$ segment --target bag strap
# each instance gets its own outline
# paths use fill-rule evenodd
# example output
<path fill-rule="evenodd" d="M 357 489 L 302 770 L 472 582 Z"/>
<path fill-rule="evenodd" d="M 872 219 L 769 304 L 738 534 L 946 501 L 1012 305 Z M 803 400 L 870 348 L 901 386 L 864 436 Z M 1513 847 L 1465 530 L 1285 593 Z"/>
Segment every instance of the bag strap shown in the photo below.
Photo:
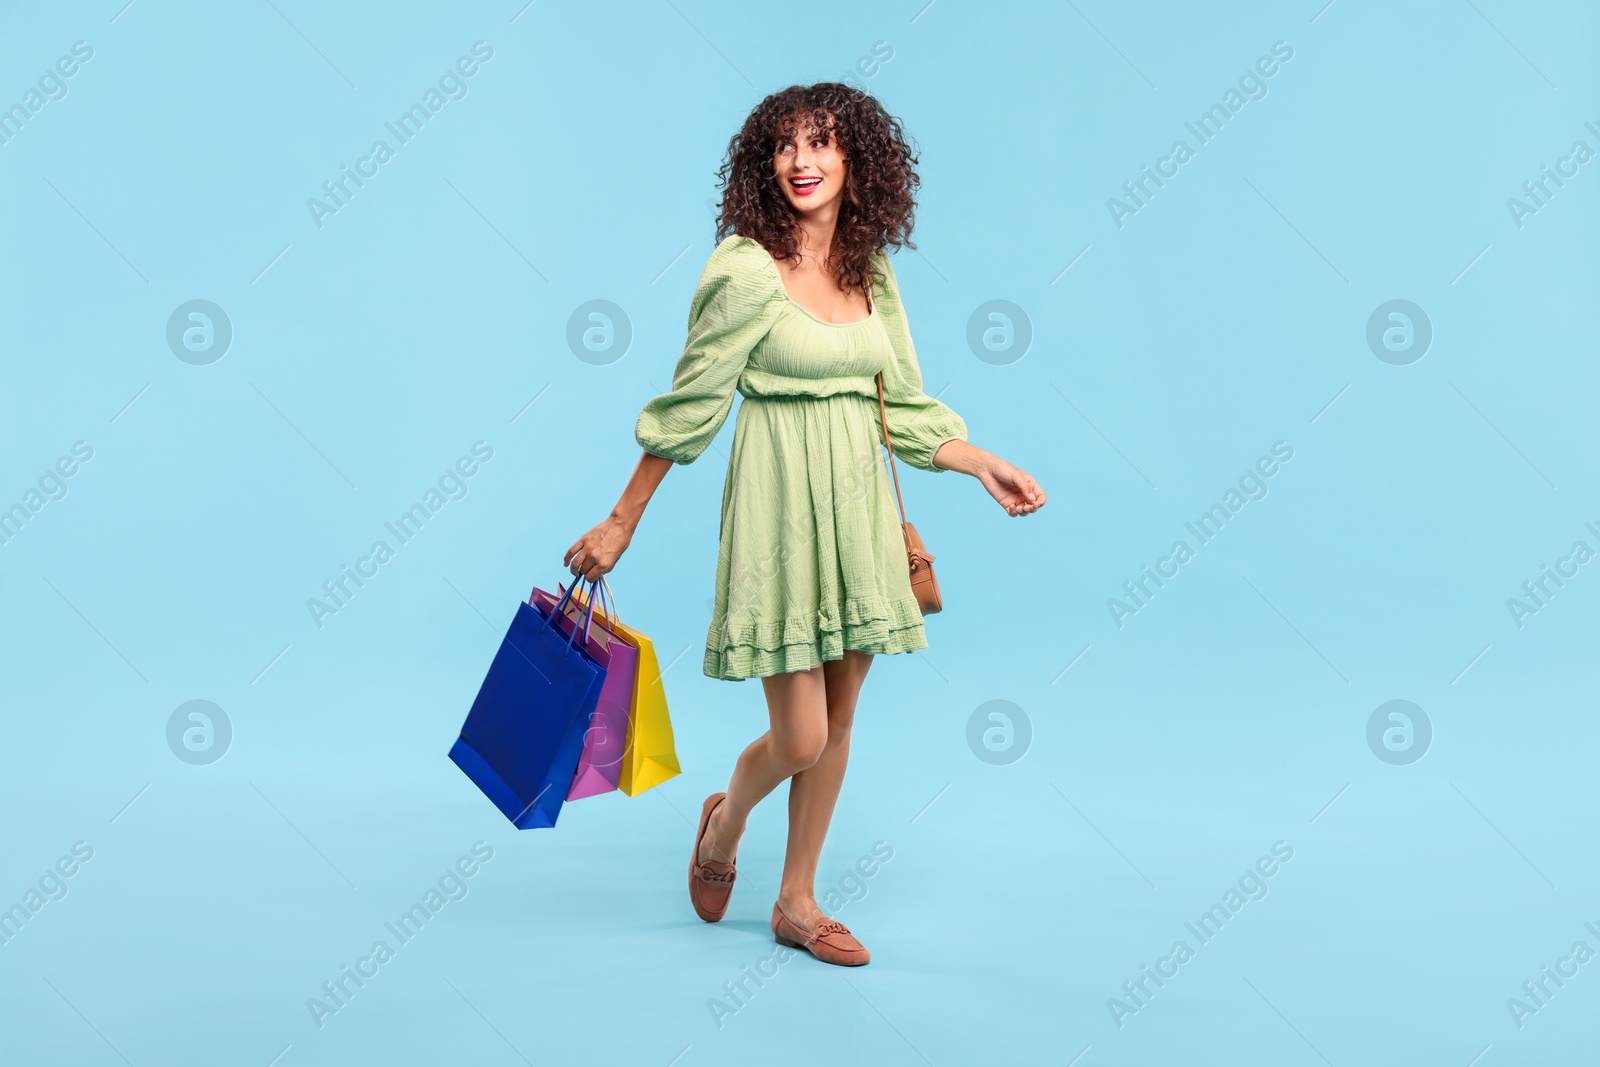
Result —
<path fill-rule="evenodd" d="M 548 615 L 541 624 L 541 629 L 550 627 L 557 615 L 562 613 L 564 607 L 573 600 L 573 594 L 583 579 L 580 575 L 571 587 L 567 587 Z M 585 642 L 590 641 L 590 627 L 595 605 L 595 592 L 599 585 L 599 578 L 592 585 L 586 600 L 583 627 Z M 563 657 L 572 651 L 578 628 L 574 618 L 573 632 L 569 637 Z M 530 603 L 537 592 L 537 588 L 534 594 L 530 594 Z"/>
<path fill-rule="evenodd" d="M 602 618 L 606 621 L 620 621 L 609 584 L 603 574 L 600 578 L 600 583 L 604 596 Z"/>
<path fill-rule="evenodd" d="M 903 526 L 906 521 L 894 459 L 894 454 L 890 440 L 887 424 L 882 377 L 882 373 L 878 372 L 877 381 L 880 404 L 880 422 L 884 437 L 884 443 L 889 455 L 889 463 L 894 483 L 897 501 Z"/>
<path fill-rule="evenodd" d="M 603 574 L 590 588 L 590 596 L 580 600 L 574 598 L 576 613 L 581 613 L 584 608 L 575 605 L 583 604 L 591 597 L 598 595 L 600 597 L 598 614 L 603 624 L 620 620 L 609 585 Z M 572 588 L 567 589 L 558 581 L 558 589 L 564 590 L 560 601 L 564 604 L 582 581 L 581 575 Z M 530 604 L 533 599 L 530 594 Z"/>

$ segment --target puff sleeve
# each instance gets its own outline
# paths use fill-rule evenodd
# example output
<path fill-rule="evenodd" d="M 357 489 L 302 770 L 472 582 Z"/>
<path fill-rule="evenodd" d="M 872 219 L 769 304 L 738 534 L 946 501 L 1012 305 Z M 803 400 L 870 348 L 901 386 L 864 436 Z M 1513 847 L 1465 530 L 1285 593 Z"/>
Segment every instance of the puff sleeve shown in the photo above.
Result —
<path fill-rule="evenodd" d="M 700 456 L 719 432 L 731 409 L 736 388 L 751 351 L 771 327 L 778 279 L 758 258 L 770 255 L 759 242 L 733 234 L 718 245 L 708 260 L 690 304 L 686 345 L 676 364 L 670 392 L 653 397 L 640 411 L 633 436 L 646 451 L 686 465 Z"/>
<path fill-rule="evenodd" d="M 947 470 L 933 465 L 932 458 L 942 443 L 952 439 L 967 440 L 967 428 L 963 419 L 951 408 L 922 392 L 922 379 L 893 268 L 887 256 L 879 254 L 878 259 L 885 280 L 875 287 L 877 309 L 890 340 L 894 355 L 883 371 L 884 400 L 892 450 L 898 459 L 918 469 L 936 473 Z M 875 403 L 872 411 L 881 437 L 883 420 Z"/>

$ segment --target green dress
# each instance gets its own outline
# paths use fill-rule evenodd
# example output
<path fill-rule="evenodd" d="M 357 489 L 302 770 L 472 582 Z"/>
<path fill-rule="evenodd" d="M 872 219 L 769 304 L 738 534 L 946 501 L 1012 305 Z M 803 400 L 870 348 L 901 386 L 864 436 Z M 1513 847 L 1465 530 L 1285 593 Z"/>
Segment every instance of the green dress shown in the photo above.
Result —
<path fill-rule="evenodd" d="M 855 323 L 831 324 L 811 315 L 787 295 L 776 262 L 758 241 L 732 234 L 710 256 L 691 302 L 686 346 L 676 365 L 670 392 L 651 398 L 638 416 L 634 438 L 645 450 L 678 463 L 692 463 L 709 446 L 730 412 L 736 390 L 742 397 L 722 497 L 714 607 L 703 658 L 703 674 L 726 681 L 806 670 L 854 651 L 891 654 L 927 647 L 922 615 L 912 592 L 899 515 L 883 449 L 876 376 L 882 370 L 892 448 L 900 463 L 937 473 L 931 457 L 945 440 L 966 439 L 966 423 L 953 410 L 925 393 L 892 266 L 880 252 L 873 262 L 885 281 L 874 285 L 871 315 Z"/>

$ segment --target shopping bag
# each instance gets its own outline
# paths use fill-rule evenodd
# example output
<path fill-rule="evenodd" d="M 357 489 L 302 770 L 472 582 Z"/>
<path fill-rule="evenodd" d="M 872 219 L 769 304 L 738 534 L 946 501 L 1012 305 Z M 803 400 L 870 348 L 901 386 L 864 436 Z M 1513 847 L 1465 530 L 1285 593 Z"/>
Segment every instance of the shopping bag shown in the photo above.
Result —
<path fill-rule="evenodd" d="M 570 593 L 547 612 L 521 602 L 448 756 L 518 829 L 554 826 L 576 770 L 589 717 L 597 705 L 606 672 L 573 633 L 565 634 L 551 621 L 565 609 Z"/>
<path fill-rule="evenodd" d="M 602 577 L 599 584 L 603 599 L 593 613 L 592 632 L 587 635 L 586 646 L 593 657 L 607 669 L 596 708 L 589 720 L 577 769 L 565 799 L 571 801 L 616 790 L 626 747 L 629 715 L 638 659 L 638 650 L 611 630 L 608 621 L 616 612 L 609 594 L 609 586 Z M 556 616 L 556 623 L 565 633 L 583 624 L 583 608 L 576 598 L 570 598 L 564 612 Z M 544 612 L 552 612 L 560 597 L 535 587 L 529 602 Z"/>
<path fill-rule="evenodd" d="M 650 637 L 609 616 L 606 621 L 608 629 L 638 649 L 637 670 L 629 717 L 629 736 L 619 774 L 618 789 L 626 795 L 634 796 L 681 773 L 675 746 L 661 670 Z"/>

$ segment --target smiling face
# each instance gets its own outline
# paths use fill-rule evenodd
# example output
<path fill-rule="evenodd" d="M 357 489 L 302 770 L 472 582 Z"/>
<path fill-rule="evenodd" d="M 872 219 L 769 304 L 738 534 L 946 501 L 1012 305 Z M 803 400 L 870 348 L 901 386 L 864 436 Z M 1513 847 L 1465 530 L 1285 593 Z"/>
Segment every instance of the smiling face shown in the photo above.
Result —
<path fill-rule="evenodd" d="M 776 179 L 784 195 L 796 212 L 805 215 L 831 209 L 843 192 L 847 171 L 846 159 L 831 129 L 833 117 L 829 115 L 830 129 L 818 130 L 808 126 L 805 116 L 795 116 L 792 135 L 779 134 L 772 162 Z"/>

